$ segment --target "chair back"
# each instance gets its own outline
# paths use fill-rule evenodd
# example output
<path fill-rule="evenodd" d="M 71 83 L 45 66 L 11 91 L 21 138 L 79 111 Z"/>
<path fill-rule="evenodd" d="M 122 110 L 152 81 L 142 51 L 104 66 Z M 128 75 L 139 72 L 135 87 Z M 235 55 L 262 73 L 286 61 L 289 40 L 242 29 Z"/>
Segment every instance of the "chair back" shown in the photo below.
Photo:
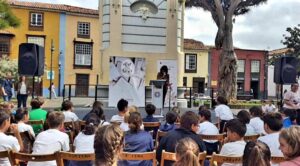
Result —
<path fill-rule="evenodd" d="M 41 132 L 44 131 L 44 121 L 42 120 L 28 120 L 30 121 L 26 122 L 26 124 L 31 125 L 33 127 L 34 131 L 36 134 Z"/>
<path fill-rule="evenodd" d="M 93 153 L 85 153 L 81 154 L 66 152 L 59 152 L 58 155 L 58 159 L 59 165 L 57 166 L 64 166 L 64 160 L 77 161 L 94 161 L 95 159 L 95 154 Z"/>
<path fill-rule="evenodd" d="M 10 154 L 12 152 L 8 151 L 0 151 L 0 156 L 1 160 L 3 158 L 8 158 L 11 165 L 13 165 L 13 161 Z"/>
<path fill-rule="evenodd" d="M 198 159 L 200 163 L 201 166 L 204 166 L 205 161 L 207 153 L 205 152 L 207 151 L 203 152 L 202 152 L 198 154 Z"/>
<path fill-rule="evenodd" d="M 134 153 L 128 152 L 121 152 L 120 155 L 119 154 L 121 160 L 152 160 L 153 166 L 156 166 L 157 165 L 156 160 L 156 152 L 155 150 L 151 152 Z"/>
<path fill-rule="evenodd" d="M 286 161 L 286 159 L 284 157 L 280 156 L 271 156 L 271 163 L 274 164 L 278 164 L 282 162 Z"/>
<path fill-rule="evenodd" d="M 43 125 L 44 123 L 44 121 L 42 120 L 28 120 L 30 121 L 26 122 L 26 124 L 31 125 Z"/>
<path fill-rule="evenodd" d="M 28 161 L 37 162 L 54 161 L 52 160 L 56 161 L 57 164 L 59 164 L 58 160 L 57 157 L 58 159 L 57 153 L 51 154 L 42 154 L 44 155 L 38 154 L 30 154 L 15 152 L 11 152 L 12 162 L 13 160 L 14 165 L 19 165 L 19 161 Z"/>
<path fill-rule="evenodd" d="M 160 126 L 160 122 L 143 122 L 144 128 L 159 128 Z"/>
<path fill-rule="evenodd" d="M 167 152 L 164 150 L 163 149 L 161 159 L 160 166 L 164 166 L 164 162 L 167 160 L 168 161 L 176 161 L 176 153 Z"/>
<path fill-rule="evenodd" d="M 258 134 L 254 134 L 256 135 L 250 135 L 244 136 L 244 141 L 248 142 L 249 141 L 255 141 L 253 142 L 257 141 L 257 139 L 261 136 Z"/>
<path fill-rule="evenodd" d="M 156 141 L 155 139 L 156 145 L 156 149 L 159 145 L 159 142 L 161 138 L 162 137 L 166 135 L 168 133 L 163 131 L 158 130 L 157 134 L 156 135 Z"/>
<path fill-rule="evenodd" d="M 218 151 L 220 151 L 223 145 L 224 141 L 224 140 L 226 136 L 225 134 L 210 135 L 206 135 L 200 134 L 199 135 L 202 140 L 217 140 L 219 142 L 219 146 Z"/>
<path fill-rule="evenodd" d="M 217 163 L 217 165 L 224 163 L 237 164 L 241 164 L 243 160 L 242 157 L 243 156 L 236 157 L 226 156 L 218 154 L 216 154 L 214 153 L 211 158 L 210 162 L 210 166 L 214 166 L 215 163 Z"/>

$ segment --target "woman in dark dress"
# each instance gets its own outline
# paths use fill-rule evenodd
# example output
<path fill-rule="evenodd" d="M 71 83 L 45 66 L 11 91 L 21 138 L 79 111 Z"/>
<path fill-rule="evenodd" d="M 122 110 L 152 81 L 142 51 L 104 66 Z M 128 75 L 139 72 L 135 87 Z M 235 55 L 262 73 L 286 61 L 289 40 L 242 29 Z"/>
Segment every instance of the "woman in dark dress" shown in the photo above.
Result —
<path fill-rule="evenodd" d="M 165 83 L 163 87 L 163 106 L 165 103 L 165 99 L 167 92 L 169 84 L 169 80 L 168 67 L 165 65 L 164 65 L 160 68 L 160 72 L 158 72 L 157 77 L 158 80 L 165 80 Z"/>

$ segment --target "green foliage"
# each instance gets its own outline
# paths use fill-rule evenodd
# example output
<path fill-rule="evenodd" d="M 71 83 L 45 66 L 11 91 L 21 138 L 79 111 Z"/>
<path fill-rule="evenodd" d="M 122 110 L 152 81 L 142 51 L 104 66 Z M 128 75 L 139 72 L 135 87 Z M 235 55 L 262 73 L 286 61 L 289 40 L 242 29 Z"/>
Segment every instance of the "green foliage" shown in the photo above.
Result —
<path fill-rule="evenodd" d="M 283 35 L 284 39 L 284 41 L 282 41 L 283 44 L 287 46 L 287 48 L 289 48 L 291 49 L 290 52 L 292 54 L 295 56 L 299 57 L 300 53 L 300 25 L 294 27 L 293 28 L 289 27 L 285 30 L 290 34 L 288 35 Z"/>
<path fill-rule="evenodd" d="M 20 26 L 20 19 L 15 16 L 12 12 L 10 8 L 9 4 L 7 4 L 5 0 L 0 0 L 0 30 L 3 29 L 10 27 L 16 27 Z"/>
<path fill-rule="evenodd" d="M 16 81 L 18 77 L 18 65 L 17 60 L 9 60 L 9 58 L 5 56 L 4 55 L 1 59 L 0 57 L 0 77 L 1 81 L 5 77 L 8 72 L 10 72 L 12 76 L 13 76 Z"/>

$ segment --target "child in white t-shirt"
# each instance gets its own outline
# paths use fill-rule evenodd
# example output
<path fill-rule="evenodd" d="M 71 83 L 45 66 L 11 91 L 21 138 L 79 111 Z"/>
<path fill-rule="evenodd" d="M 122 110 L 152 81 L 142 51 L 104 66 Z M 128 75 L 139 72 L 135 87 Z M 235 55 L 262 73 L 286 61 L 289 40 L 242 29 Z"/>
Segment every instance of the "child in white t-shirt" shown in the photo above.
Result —
<path fill-rule="evenodd" d="M 242 110 L 238 112 L 237 117 L 240 121 L 246 125 L 247 131 L 246 129 L 246 134 L 245 134 L 246 136 L 251 135 L 256 135 L 256 133 L 253 127 L 249 124 L 250 122 L 250 120 L 251 116 L 249 112 L 245 110 Z"/>
<path fill-rule="evenodd" d="M 232 119 L 226 123 L 227 135 L 227 143 L 224 144 L 220 152 L 221 155 L 230 156 L 237 156 L 235 157 L 243 156 L 244 151 L 246 143 L 243 139 L 244 136 L 246 132 L 246 125 L 239 120 L 237 119 Z M 236 166 L 239 164 L 233 164 L 225 163 L 221 166 Z"/>
<path fill-rule="evenodd" d="M 265 111 L 266 113 L 271 112 L 275 112 L 276 110 L 276 106 L 274 105 L 272 100 L 268 100 L 266 106 L 265 107 Z"/>
<path fill-rule="evenodd" d="M 249 123 L 249 125 L 253 127 L 256 134 L 266 134 L 266 132 L 264 130 L 264 124 L 261 118 L 263 114 L 261 107 L 255 106 L 254 106 L 249 109 L 250 114 L 252 117 Z"/>
<path fill-rule="evenodd" d="M 116 115 L 112 116 L 111 120 L 109 121 L 115 123 L 120 123 L 124 122 L 124 118 L 125 114 L 128 110 L 128 101 L 123 99 L 120 99 L 117 104 L 117 106 L 119 113 Z"/>
<path fill-rule="evenodd" d="M 219 130 L 218 129 L 214 124 L 210 122 L 211 117 L 211 113 L 209 110 L 205 109 L 203 110 L 199 110 L 198 114 L 199 116 L 199 120 L 200 122 L 199 127 L 197 133 L 197 134 L 208 135 L 215 135 L 219 134 Z M 219 144 L 217 140 L 203 140 L 206 146 L 208 156 L 209 154 L 210 156 L 213 152 L 217 153 L 219 148 L 218 149 Z"/>
<path fill-rule="evenodd" d="M 54 111 L 50 113 L 49 114 L 47 120 L 49 127 L 49 129 L 40 133 L 37 136 L 33 146 L 33 150 L 32 154 L 52 154 L 58 151 L 68 151 L 70 150 L 69 143 L 69 136 L 65 133 L 64 133 L 60 131 L 64 129 L 64 114 L 60 112 Z M 48 162 L 28 162 L 28 166 L 39 166 L 43 165 L 52 166 L 56 166 L 56 162 L 54 161 L 50 161 Z"/>
<path fill-rule="evenodd" d="M 64 101 L 63 102 L 61 107 L 61 111 L 62 110 L 65 117 L 65 118 L 64 122 L 68 122 L 77 121 L 79 120 L 78 116 L 72 111 L 74 110 L 73 103 L 71 101 L 67 100 L 66 100 Z"/>
<path fill-rule="evenodd" d="M 222 133 L 223 133 L 224 127 L 226 122 L 232 119 L 233 119 L 233 114 L 229 107 L 227 106 L 227 102 L 226 98 L 222 97 L 223 96 L 218 96 L 217 98 L 217 102 L 218 104 L 215 109 L 216 116 L 218 121 L 219 132 Z"/>
<path fill-rule="evenodd" d="M 15 120 L 16 120 L 19 132 L 24 132 L 28 131 L 31 135 L 32 136 L 33 136 L 34 138 L 35 134 L 31 125 L 26 124 L 27 121 L 28 123 L 29 117 L 29 112 L 24 108 L 19 108 L 16 112 L 15 116 Z"/>
<path fill-rule="evenodd" d="M 17 125 L 10 125 L 10 115 L 3 111 L 0 111 L 0 151 L 5 151 L 12 150 L 17 152 L 23 149 L 23 145 L 21 137 L 19 133 Z M 6 166 L 10 166 L 11 165 L 8 159 L 9 158 L 0 158 L 0 165 Z M 5 133 L 10 127 L 10 131 L 13 132 L 16 137 L 6 135 Z"/>

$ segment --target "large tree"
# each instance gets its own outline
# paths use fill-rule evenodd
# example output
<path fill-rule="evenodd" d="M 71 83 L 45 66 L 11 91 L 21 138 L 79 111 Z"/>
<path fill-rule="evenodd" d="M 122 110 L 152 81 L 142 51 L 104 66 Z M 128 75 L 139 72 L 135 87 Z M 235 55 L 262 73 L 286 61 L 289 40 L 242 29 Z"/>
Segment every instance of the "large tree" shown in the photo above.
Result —
<path fill-rule="evenodd" d="M 282 42 L 288 49 L 289 47 L 289 53 L 293 54 L 295 56 L 299 57 L 300 55 L 300 25 L 294 27 L 293 28 L 289 27 L 285 30 L 290 34 L 286 35 L 283 35 L 284 39 Z"/>
<path fill-rule="evenodd" d="M 20 25 L 20 21 L 12 12 L 10 8 L 9 4 L 7 4 L 6 0 L 0 0 L 0 30 L 3 29 L 10 27 L 18 27 Z"/>
<path fill-rule="evenodd" d="M 186 0 L 186 7 L 199 7 L 211 13 L 212 17 L 218 28 L 217 34 L 215 38 L 215 47 L 222 50 L 220 57 L 220 61 L 218 79 L 218 94 L 227 98 L 228 99 L 235 99 L 237 91 L 237 59 L 236 55 L 234 51 L 233 42 L 232 32 L 233 28 L 234 16 L 242 15 L 250 11 L 251 7 L 259 5 L 267 1 L 268 0 Z"/>

